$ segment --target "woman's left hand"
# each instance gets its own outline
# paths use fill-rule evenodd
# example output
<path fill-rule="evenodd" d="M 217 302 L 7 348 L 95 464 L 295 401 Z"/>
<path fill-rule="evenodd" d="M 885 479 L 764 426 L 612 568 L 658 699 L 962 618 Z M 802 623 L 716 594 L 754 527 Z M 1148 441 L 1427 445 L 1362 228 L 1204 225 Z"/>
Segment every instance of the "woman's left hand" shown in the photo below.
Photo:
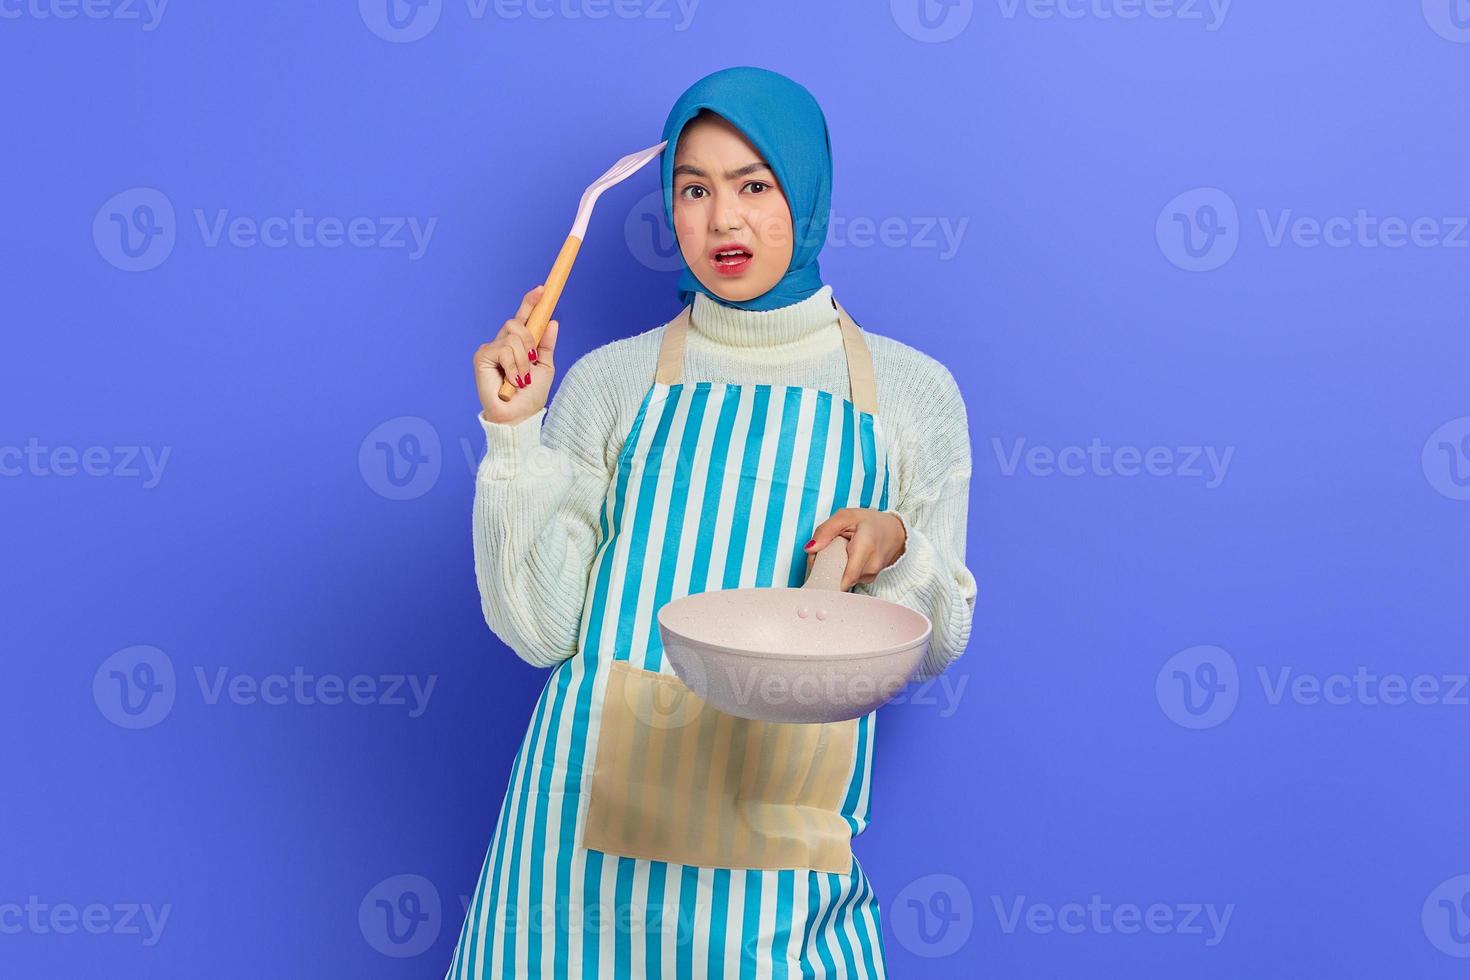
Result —
<path fill-rule="evenodd" d="M 880 571 L 896 562 L 905 550 L 907 534 L 903 521 L 891 513 L 868 508 L 842 508 L 816 527 L 812 540 L 806 547 L 808 573 L 811 568 L 816 553 L 824 548 L 834 538 L 840 535 L 848 539 L 847 560 L 840 587 L 843 592 L 860 583 L 871 583 Z"/>

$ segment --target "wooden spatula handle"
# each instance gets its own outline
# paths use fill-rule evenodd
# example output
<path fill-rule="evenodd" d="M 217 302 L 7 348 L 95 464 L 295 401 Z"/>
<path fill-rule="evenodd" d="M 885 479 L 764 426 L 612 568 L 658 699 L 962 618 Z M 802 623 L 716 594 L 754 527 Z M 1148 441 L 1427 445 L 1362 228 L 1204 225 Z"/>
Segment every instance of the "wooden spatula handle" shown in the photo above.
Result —
<path fill-rule="evenodd" d="M 535 343 L 539 345 L 565 284 L 582 241 L 577 235 L 571 234 L 566 239 L 552 267 L 545 280 L 543 293 L 527 320 L 527 327 Z M 520 389 L 508 379 L 504 379 L 498 393 L 500 400 L 507 401 Z"/>

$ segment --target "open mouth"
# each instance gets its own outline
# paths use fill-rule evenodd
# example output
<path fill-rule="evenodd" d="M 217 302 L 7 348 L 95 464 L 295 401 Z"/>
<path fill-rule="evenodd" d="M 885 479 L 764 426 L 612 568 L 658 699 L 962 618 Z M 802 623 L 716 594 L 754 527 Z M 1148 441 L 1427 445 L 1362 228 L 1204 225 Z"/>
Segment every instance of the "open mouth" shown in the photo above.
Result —
<path fill-rule="evenodd" d="M 749 249 L 738 246 L 711 251 L 711 262 L 717 272 L 726 275 L 732 275 L 737 274 L 745 270 L 753 259 L 753 254 Z"/>

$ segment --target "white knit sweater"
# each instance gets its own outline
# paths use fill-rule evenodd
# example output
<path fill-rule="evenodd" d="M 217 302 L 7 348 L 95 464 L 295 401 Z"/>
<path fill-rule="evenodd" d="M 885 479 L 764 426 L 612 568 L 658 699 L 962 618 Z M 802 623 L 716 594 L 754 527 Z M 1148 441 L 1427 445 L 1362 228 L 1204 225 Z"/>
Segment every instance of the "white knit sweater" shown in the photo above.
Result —
<path fill-rule="evenodd" d="M 565 369 L 549 405 L 516 424 L 500 424 L 478 417 L 488 443 L 477 475 L 473 517 L 475 567 L 484 616 L 491 629 L 526 662 L 548 667 L 575 654 L 602 510 L 622 445 L 654 376 L 664 325 L 593 349 Z M 864 329 L 876 377 L 879 420 L 888 436 L 892 470 L 889 507 L 907 526 L 906 548 L 898 560 L 856 590 L 897 602 L 928 615 L 933 625 L 928 654 L 916 678 L 935 677 L 962 653 L 968 643 L 976 594 L 976 580 L 964 565 L 971 456 L 966 410 L 953 376 L 940 362 L 910 346 Z M 849 399 L 847 365 L 830 285 L 805 300 L 773 311 L 739 311 L 696 293 L 687 339 L 684 381 L 807 386 Z"/>

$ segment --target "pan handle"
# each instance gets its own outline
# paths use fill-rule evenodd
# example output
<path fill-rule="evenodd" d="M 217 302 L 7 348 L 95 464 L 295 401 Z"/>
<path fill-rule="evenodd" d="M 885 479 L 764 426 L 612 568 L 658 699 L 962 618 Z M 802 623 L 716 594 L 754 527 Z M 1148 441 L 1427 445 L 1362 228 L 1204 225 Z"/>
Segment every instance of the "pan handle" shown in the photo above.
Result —
<path fill-rule="evenodd" d="M 844 536 L 838 535 L 816 554 L 812 568 L 802 588 L 840 591 L 841 580 L 847 562 L 848 542 Z"/>

